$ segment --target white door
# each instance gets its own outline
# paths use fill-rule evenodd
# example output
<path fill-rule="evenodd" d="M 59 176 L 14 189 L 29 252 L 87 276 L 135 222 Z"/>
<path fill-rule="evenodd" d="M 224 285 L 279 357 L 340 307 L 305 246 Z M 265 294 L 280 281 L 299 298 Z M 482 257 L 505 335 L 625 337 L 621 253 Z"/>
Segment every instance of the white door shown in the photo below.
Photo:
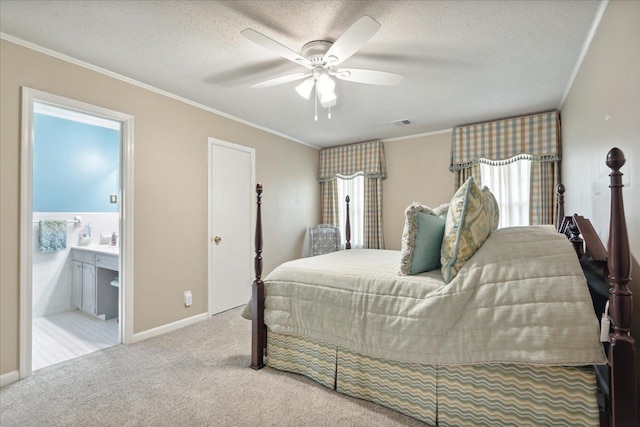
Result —
<path fill-rule="evenodd" d="M 241 146 L 209 138 L 209 174 L 210 178 L 209 189 L 209 225 L 210 229 L 209 244 L 210 265 L 209 284 L 209 314 L 212 315 L 247 303 L 250 297 L 252 278 L 251 268 L 252 262 L 252 227 L 254 167 L 255 151 L 251 148 Z"/>

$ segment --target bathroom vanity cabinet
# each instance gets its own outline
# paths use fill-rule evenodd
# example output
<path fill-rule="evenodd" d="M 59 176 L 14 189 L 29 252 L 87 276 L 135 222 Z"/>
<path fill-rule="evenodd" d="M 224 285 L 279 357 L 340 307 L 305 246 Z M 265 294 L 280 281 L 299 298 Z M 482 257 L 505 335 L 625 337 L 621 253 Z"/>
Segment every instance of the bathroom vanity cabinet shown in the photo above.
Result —
<path fill-rule="evenodd" d="M 76 260 L 72 260 L 73 269 L 72 272 L 72 304 L 77 307 L 91 314 L 95 314 L 95 264 L 85 263 Z"/>
<path fill-rule="evenodd" d="M 72 261 L 72 290 L 71 294 L 72 304 L 83 311 L 106 320 L 118 317 L 118 288 L 110 285 L 111 281 L 118 276 L 119 264 L 118 255 L 104 252 L 90 247 L 73 248 L 71 252 Z"/>

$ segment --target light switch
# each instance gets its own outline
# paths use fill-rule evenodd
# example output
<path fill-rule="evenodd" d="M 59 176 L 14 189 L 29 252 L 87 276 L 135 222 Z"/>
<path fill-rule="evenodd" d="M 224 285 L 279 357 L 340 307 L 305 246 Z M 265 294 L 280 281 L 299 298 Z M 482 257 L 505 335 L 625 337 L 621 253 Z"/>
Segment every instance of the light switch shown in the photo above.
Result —
<path fill-rule="evenodd" d="M 114 204 L 117 203 L 117 195 L 113 194 L 111 195 L 110 196 L 110 203 Z"/>

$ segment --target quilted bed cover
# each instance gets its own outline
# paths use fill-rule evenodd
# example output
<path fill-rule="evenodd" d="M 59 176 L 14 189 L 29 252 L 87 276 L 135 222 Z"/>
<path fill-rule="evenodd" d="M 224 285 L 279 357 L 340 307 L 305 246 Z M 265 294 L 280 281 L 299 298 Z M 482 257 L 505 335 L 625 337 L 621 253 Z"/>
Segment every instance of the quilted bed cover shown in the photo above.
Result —
<path fill-rule="evenodd" d="M 348 250 L 283 263 L 265 278 L 265 324 L 276 333 L 308 337 L 343 347 L 367 356 L 413 363 L 445 365 L 458 365 L 482 363 L 516 363 L 540 365 L 578 365 L 605 364 L 606 360 L 599 338 L 599 328 L 583 273 L 573 249 L 565 236 L 555 232 L 552 226 L 509 227 L 495 231 L 448 285 L 444 284 L 440 270 L 409 276 L 398 276 L 401 252 L 385 250 Z"/>

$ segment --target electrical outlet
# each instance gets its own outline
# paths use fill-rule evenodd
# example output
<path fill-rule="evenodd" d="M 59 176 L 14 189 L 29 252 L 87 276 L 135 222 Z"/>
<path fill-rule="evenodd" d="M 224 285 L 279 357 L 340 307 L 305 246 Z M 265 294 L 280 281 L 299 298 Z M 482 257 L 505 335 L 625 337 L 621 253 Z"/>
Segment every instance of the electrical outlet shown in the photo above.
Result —
<path fill-rule="evenodd" d="M 185 291 L 184 294 L 184 303 L 185 307 L 188 307 L 192 305 L 192 292 L 190 291 Z"/>

